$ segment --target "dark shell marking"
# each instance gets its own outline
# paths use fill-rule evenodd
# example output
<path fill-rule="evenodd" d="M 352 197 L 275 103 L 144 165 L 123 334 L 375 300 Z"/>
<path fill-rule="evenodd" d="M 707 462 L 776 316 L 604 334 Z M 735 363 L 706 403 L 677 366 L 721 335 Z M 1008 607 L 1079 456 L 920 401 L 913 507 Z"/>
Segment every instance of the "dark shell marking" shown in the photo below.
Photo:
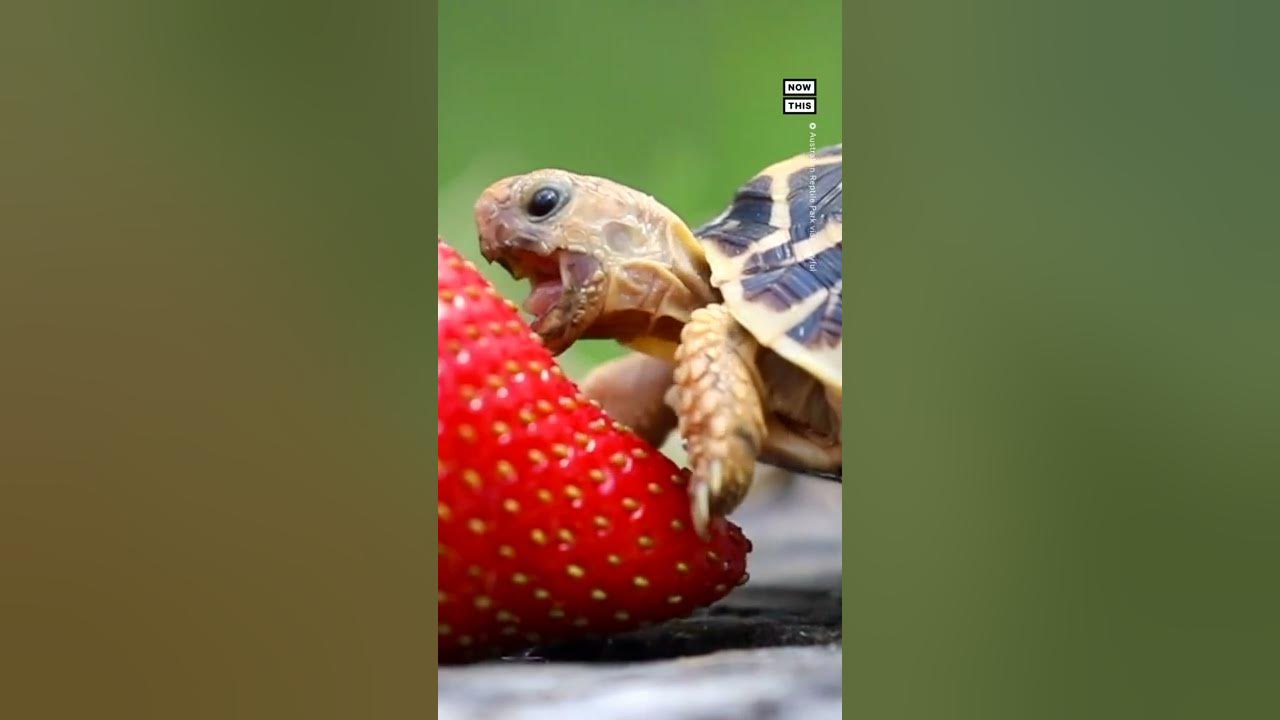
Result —
<path fill-rule="evenodd" d="M 763 238 L 775 232 L 776 228 L 770 224 L 773 207 L 771 192 L 772 178 L 765 176 L 758 176 L 739 189 L 735 195 L 728 213 L 716 221 L 697 229 L 694 233 L 701 238 L 716 241 L 730 256 L 736 256 Z"/>
<path fill-rule="evenodd" d="M 822 251 L 814 257 L 798 261 L 792 256 L 785 265 L 767 271 L 751 270 L 761 255 L 772 254 L 773 250 L 758 254 L 749 259 L 745 274 L 750 275 L 742 280 L 744 295 L 749 301 L 763 300 L 774 310 L 784 310 L 814 294 L 834 287 L 841 279 L 841 269 L 842 253 L 840 247 L 836 246 Z M 793 245 L 788 244 L 775 249 L 791 253 Z"/>
<path fill-rule="evenodd" d="M 804 165 L 787 177 L 788 238 L 784 243 L 752 254 L 743 263 L 741 284 L 744 299 L 765 304 L 772 310 L 783 311 L 818 293 L 827 292 L 827 299 L 787 332 L 788 336 L 806 346 L 834 346 L 840 342 L 842 326 L 842 242 L 821 249 L 810 247 L 796 252 L 799 245 L 822 231 L 829 222 L 842 222 L 842 146 L 836 145 L 815 152 L 813 165 Z M 695 231 L 699 237 L 715 242 L 726 254 L 736 257 L 780 229 L 771 223 L 774 207 L 771 192 L 775 178 L 761 174 L 739 189 L 728 212 L 719 219 Z M 809 191 L 811 176 L 814 188 L 812 204 Z"/>
<path fill-rule="evenodd" d="M 809 194 L 810 174 L 807 168 L 792 174 L 789 179 L 788 201 L 791 220 L 790 234 L 792 242 L 802 241 L 821 231 L 831 219 L 842 222 L 842 160 L 815 166 L 812 174 L 815 193 L 811 219 Z"/>
<path fill-rule="evenodd" d="M 810 313 L 800 322 L 788 331 L 787 335 L 801 344 L 810 346 L 824 344 L 828 346 L 834 346 L 839 343 L 842 335 L 842 294 L 841 287 L 839 282 L 825 302 Z"/>

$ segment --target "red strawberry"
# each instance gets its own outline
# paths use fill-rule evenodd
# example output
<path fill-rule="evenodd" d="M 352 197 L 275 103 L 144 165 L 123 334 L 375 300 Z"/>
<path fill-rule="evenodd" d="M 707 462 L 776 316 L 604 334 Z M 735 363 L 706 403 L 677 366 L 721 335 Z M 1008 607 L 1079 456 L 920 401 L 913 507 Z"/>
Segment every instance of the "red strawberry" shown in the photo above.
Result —
<path fill-rule="evenodd" d="M 640 438 L 607 417 L 599 407 L 581 394 L 508 302 L 466 261 L 441 241 L 438 247 L 439 376 L 439 645 L 442 661 L 459 661 L 575 635 L 614 632 L 686 614 L 725 595 L 731 587 L 745 579 L 745 556 L 751 546 L 737 527 L 724 520 L 713 521 L 705 542 L 694 533 L 686 487 L 687 474 Z"/>

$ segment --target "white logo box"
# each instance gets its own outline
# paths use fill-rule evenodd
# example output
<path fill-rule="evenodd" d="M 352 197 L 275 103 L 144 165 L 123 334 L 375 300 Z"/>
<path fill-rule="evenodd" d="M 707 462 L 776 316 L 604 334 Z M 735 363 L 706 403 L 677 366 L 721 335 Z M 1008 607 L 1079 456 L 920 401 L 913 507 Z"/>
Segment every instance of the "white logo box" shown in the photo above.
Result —
<path fill-rule="evenodd" d="M 816 98 L 809 97 L 803 98 L 783 98 L 783 114 L 789 115 L 798 114 L 817 114 L 817 105 Z"/>
<path fill-rule="evenodd" d="M 783 79 L 783 95 L 787 96 L 791 95 L 810 96 L 816 95 L 817 78 L 813 79 Z"/>

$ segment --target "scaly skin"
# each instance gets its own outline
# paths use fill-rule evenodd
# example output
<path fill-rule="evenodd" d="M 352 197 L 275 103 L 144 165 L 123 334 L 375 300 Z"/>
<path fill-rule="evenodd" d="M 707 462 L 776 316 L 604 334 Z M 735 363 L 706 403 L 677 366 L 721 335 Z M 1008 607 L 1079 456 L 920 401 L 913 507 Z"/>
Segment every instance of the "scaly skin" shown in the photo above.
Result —
<path fill-rule="evenodd" d="M 600 404 L 609 415 L 628 427 L 656 447 L 660 447 L 678 422 L 673 410 L 663 401 L 672 383 L 673 366 L 670 362 L 638 353 L 632 353 L 594 368 L 582 383 L 581 388 L 586 395 Z"/>
<path fill-rule="evenodd" d="M 720 517 L 732 511 L 742 500 L 751 486 L 756 460 L 766 434 L 766 425 L 761 399 L 763 385 L 756 369 L 755 357 L 758 347 L 756 340 L 736 322 L 723 305 L 715 304 L 695 310 L 682 331 L 673 376 L 679 431 L 687 446 L 693 480 L 690 486 L 693 519 L 699 532 L 704 532 L 711 517 Z"/>
<path fill-rule="evenodd" d="M 657 444 L 669 432 L 673 419 L 658 400 L 670 393 L 681 435 L 689 449 L 695 481 L 690 486 L 694 520 L 701 533 L 712 517 L 721 517 L 739 504 L 750 486 L 754 465 L 767 433 L 761 399 L 763 387 L 755 361 L 758 342 L 731 318 L 711 280 L 711 273 L 703 249 L 684 221 L 652 197 L 612 181 L 553 168 L 502 179 L 487 188 L 475 205 L 475 216 L 481 251 L 488 260 L 501 263 L 513 276 L 531 280 L 532 328 L 556 355 L 581 338 L 612 338 L 658 362 L 675 363 L 675 385 L 666 393 L 661 372 L 640 360 L 628 359 L 604 368 L 586 382 L 586 392 Z M 557 201 L 538 210 L 533 201 L 549 192 Z"/>
<path fill-rule="evenodd" d="M 650 196 L 605 179 L 549 169 L 497 181 L 484 192 L 474 208 L 481 250 L 486 259 L 500 262 L 517 277 L 561 281 L 573 290 L 562 294 L 549 309 L 539 312 L 531 326 L 556 355 L 581 338 L 615 338 L 649 354 L 670 357 L 676 338 L 675 328 L 684 323 L 692 309 L 717 300 L 703 252 L 684 221 Z M 526 209 L 532 195 L 542 189 L 553 189 L 565 199 L 561 210 L 545 217 L 532 217 Z"/>

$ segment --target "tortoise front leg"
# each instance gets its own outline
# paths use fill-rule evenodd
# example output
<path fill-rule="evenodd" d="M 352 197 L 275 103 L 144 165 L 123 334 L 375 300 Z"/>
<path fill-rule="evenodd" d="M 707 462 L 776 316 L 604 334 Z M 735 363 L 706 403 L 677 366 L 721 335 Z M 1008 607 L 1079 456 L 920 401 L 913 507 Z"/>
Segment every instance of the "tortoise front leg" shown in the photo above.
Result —
<path fill-rule="evenodd" d="M 583 393 L 598 402 L 611 417 L 628 426 L 655 447 L 660 447 L 676 425 L 676 414 L 663 400 L 671 385 L 673 368 L 670 362 L 638 353 L 633 353 L 601 365 L 591 371 L 581 385 Z"/>
<path fill-rule="evenodd" d="M 766 431 L 762 401 L 762 385 L 755 363 L 758 344 L 751 334 L 738 324 L 724 306 L 717 304 L 695 310 L 681 332 L 681 343 L 675 354 L 674 397 L 679 430 L 688 450 L 692 474 L 690 490 L 694 523 L 700 534 L 704 534 L 709 519 L 730 513 L 742 500 L 751 486 L 756 462 Z"/>

